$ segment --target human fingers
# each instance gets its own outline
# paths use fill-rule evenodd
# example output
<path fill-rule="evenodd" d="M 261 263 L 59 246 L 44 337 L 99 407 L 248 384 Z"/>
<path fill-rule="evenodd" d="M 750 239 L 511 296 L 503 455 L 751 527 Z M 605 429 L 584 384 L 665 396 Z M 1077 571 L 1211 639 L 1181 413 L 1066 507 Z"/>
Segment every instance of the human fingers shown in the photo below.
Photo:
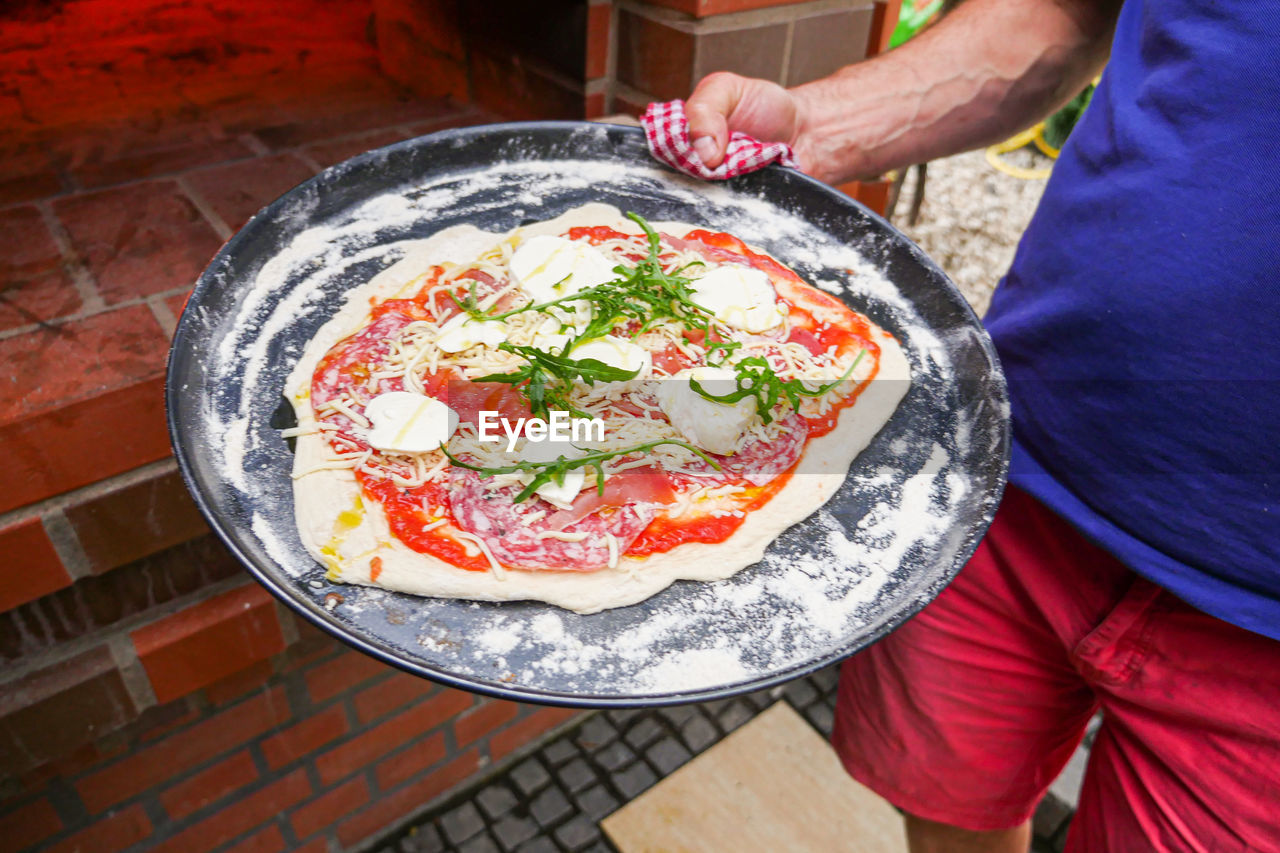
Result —
<path fill-rule="evenodd" d="M 723 161 L 729 138 L 728 120 L 740 100 L 744 78 L 729 72 L 716 72 L 702 79 L 686 102 L 685 109 L 690 128 L 690 137 L 695 150 L 704 163 L 710 168 L 717 168 Z"/>

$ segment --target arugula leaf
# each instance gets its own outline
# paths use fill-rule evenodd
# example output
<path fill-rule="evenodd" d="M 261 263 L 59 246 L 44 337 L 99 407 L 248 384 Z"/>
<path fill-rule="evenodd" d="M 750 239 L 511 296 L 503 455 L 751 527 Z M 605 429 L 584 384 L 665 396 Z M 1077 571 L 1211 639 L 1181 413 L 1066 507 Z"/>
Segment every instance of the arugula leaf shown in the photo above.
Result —
<path fill-rule="evenodd" d="M 579 457 L 571 458 L 561 456 L 550 462 L 520 461 L 508 466 L 486 467 L 473 465 L 458 459 L 445 447 L 440 448 L 453 465 L 478 472 L 485 478 L 495 475 L 522 472 L 537 472 L 534 477 L 514 499 L 515 504 L 522 502 L 534 494 L 538 488 L 550 482 L 562 485 L 566 474 L 573 469 L 582 468 L 594 471 L 598 493 L 603 495 L 605 478 L 601 463 L 610 459 L 650 449 L 662 445 L 673 445 L 686 448 L 700 457 L 716 470 L 720 470 L 720 464 L 704 451 L 686 442 L 673 439 L 660 439 L 612 451 L 594 451 Z"/>
<path fill-rule="evenodd" d="M 638 368 L 630 371 L 612 366 L 593 358 L 575 359 L 542 351 L 530 346 L 518 346 L 504 341 L 497 349 L 517 354 L 528 361 L 526 365 L 511 374 L 491 374 L 471 380 L 477 382 L 500 382 L 519 387 L 529 403 L 531 411 L 535 416 L 547 419 L 552 408 L 570 413 L 573 417 L 591 417 L 574 406 L 568 397 L 574 381 L 579 379 L 586 383 L 624 381 L 634 378 L 639 372 Z"/>
<path fill-rule="evenodd" d="M 753 356 L 741 359 L 735 363 L 737 391 L 722 395 L 713 394 L 705 390 L 694 377 L 689 379 L 691 389 L 708 400 L 730 404 L 749 397 L 755 398 L 757 412 L 765 425 L 774 421 L 772 410 L 784 399 L 795 410 L 799 410 L 800 397 L 818 397 L 827 393 L 849 378 L 865 353 L 865 349 L 860 351 L 855 359 L 840 377 L 815 389 L 809 389 L 801 379 L 781 380 L 763 356 Z"/>

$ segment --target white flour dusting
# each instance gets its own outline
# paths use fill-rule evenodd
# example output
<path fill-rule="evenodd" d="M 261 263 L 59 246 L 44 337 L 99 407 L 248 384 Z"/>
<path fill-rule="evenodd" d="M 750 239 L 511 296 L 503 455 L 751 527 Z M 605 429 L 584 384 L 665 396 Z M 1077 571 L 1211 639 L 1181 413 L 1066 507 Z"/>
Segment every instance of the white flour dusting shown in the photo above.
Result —
<path fill-rule="evenodd" d="M 898 566 L 915 549 L 931 550 L 944 537 L 966 495 L 966 482 L 952 467 L 969 452 L 970 424 L 961 416 L 950 451 L 937 443 L 924 457 L 905 435 L 887 445 L 896 462 L 850 473 L 853 490 L 867 496 L 861 518 L 839 518 L 823 508 L 800 543 L 771 549 L 761 564 L 715 584 L 681 584 L 642 606 L 583 617 L 563 610 L 470 605 L 427 599 L 411 600 L 381 590 L 347 587 L 334 615 L 369 627 L 379 614 L 415 638 L 410 649 L 388 632 L 385 642 L 455 675 L 538 691 L 633 695 L 703 690 L 752 680 L 810 662 L 883 618 L 875 605 Z M 216 388 L 219 377 L 245 377 L 206 409 L 204 431 L 228 489 L 253 498 L 247 523 L 271 558 L 297 579 L 322 577 L 297 542 L 289 500 L 288 463 L 277 434 L 264 423 L 301 348 L 286 332 L 302 324 L 314 330 L 335 312 L 356 268 L 366 277 L 398 260 L 439 216 L 449 225 L 498 210 L 514 220 L 552 218 L 571 191 L 598 186 L 637 197 L 674 199 L 699 212 L 683 218 L 731 232 L 778 255 L 829 292 L 857 294 L 876 318 L 899 330 L 915 373 L 947 378 L 954 372 L 942 342 L 923 324 L 911 303 L 855 247 L 841 244 L 822 228 L 762 198 L 678 177 L 665 170 L 629 162 L 543 160 L 502 163 L 461 176 L 437 177 L 370 200 L 342 217 L 302 231 L 261 269 L 233 319 L 213 331 L 221 342 L 206 368 Z M 921 588 L 904 593 L 924 597 L 937 591 Z"/>

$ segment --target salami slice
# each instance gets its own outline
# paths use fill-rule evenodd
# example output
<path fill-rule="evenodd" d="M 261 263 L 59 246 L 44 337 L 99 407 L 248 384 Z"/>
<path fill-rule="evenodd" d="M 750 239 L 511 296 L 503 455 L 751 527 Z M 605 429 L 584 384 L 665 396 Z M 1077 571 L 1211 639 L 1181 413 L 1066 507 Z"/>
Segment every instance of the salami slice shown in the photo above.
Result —
<path fill-rule="evenodd" d="M 614 536 L 617 554 L 623 554 L 656 515 L 653 504 L 640 503 L 605 508 L 557 531 L 550 520 L 557 509 L 536 495 L 519 504 L 513 503 L 519 488 L 488 489 L 478 472 L 452 467 L 449 494 L 451 512 L 459 527 L 481 538 L 503 565 L 515 568 L 589 572 L 608 567 L 611 553 L 606 534 Z M 576 537 L 585 534 L 581 541 L 567 541 L 559 536 Z"/>
<path fill-rule="evenodd" d="M 703 461 L 687 467 L 706 471 L 689 477 L 701 485 L 711 482 L 735 482 L 745 480 L 755 486 L 766 485 L 787 471 L 799 461 L 808 436 L 808 423 L 806 419 L 792 411 L 782 422 L 783 429 L 774 439 L 749 441 L 736 453 L 730 456 L 711 454 L 721 467 L 719 472 Z"/>

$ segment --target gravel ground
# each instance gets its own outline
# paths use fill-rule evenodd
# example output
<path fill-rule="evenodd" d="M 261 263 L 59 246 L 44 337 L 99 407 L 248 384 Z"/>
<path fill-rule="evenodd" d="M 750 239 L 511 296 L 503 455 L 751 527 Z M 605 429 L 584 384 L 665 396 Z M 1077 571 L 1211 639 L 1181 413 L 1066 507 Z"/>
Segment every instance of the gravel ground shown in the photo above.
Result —
<path fill-rule="evenodd" d="M 929 162 L 925 198 L 917 225 L 906 224 L 916 177 L 913 169 L 902 190 L 893 221 L 928 253 L 951 277 L 980 315 L 985 313 L 993 289 L 1010 264 L 1019 239 L 1028 224 L 1047 181 L 1018 179 L 998 171 L 988 164 L 981 150 Z M 1025 168 L 1044 168 L 1053 162 L 1037 153 L 1022 150 L 1007 156 L 1008 161 Z"/>

